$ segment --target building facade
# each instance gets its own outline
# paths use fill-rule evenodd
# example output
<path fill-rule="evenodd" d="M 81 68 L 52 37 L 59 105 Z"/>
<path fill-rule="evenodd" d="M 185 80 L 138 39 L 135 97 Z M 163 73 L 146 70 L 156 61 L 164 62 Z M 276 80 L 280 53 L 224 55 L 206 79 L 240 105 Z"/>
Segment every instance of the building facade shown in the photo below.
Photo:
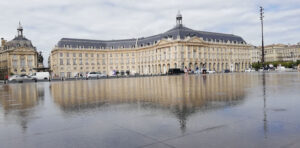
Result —
<path fill-rule="evenodd" d="M 264 46 L 265 54 L 265 62 L 283 61 L 294 61 L 300 60 L 300 43 L 299 43 L 295 45 L 276 44 L 275 44 Z M 260 60 L 261 62 L 261 47 L 255 47 L 254 50 L 258 52 L 260 52 L 260 56 L 259 54 Z M 256 58 L 254 55 L 252 58 L 254 62 Z"/>
<path fill-rule="evenodd" d="M 262 53 L 261 48 L 259 48 L 256 46 L 252 46 L 250 53 L 251 55 L 251 63 L 256 63 L 261 62 L 262 58 Z"/>
<path fill-rule="evenodd" d="M 38 53 L 35 48 L 32 44 L 30 40 L 29 40 L 23 36 L 23 28 L 20 23 L 17 29 L 18 34 L 17 35 L 13 40 L 7 42 L 7 41 L 2 38 L 1 40 L 0 59 L 0 79 L 4 79 L 7 75 L 8 76 L 15 74 L 27 74 L 27 75 L 31 74 L 35 72 L 34 68 L 36 68 L 38 63 L 37 59 L 38 57 Z"/>
<path fill-rule="evenodd" d="M 129 74 L 166 74 L 170 68 L 177 68 L 184 69 L 185 67 L 193 70 L 204 67 L 209 70 L 213 70 L 220 72 L 226 69 L 233 71 L 242 71 L 250 67 L 251 61 L 250 52 L 251 46 L 245 42 L 242 38 L 236 35 L 198 31 L 186 27 L 182 25 L 182 15 L 178 14 L 176 18 L 176 26 L 166 32 L 153 36 L 133 39 L 117 40 L 109 40 L 111 41 L 62 38 L 51 52 L 50 59 L 50 65 L 52 72 L 52 76 L 57 77 L 72 77 L 78 73 L 85 74 L 92 71 L 100 72 L 110 75 L 116 71 Z"/>

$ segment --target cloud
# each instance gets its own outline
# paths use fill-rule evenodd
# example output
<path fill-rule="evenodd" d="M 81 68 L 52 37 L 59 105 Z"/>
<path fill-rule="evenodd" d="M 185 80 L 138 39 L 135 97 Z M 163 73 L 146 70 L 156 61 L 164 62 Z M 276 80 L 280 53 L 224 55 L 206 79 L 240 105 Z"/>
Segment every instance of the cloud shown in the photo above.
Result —
<path fill-rule="evenodd" d="M 169 1 L 153 0 L 144 1 L 138 0 L 112 0 L 108 1 L 90 0 L 53 0 L 49 1 L 31 0 L 10 0 L 1 2 L 0 9 L 2 13 L 0 16 L 0 37 L 10 40 L 16 35 L 16 28 L 20 19 L 24 27 L 24 33 L 43 54 L 46 60 L 53 48 L 61 38 L 66 37 L 76 38 L 97 39 L 103 40 L 133 38 L 152 35 L 164 32 L 172 28 L 175 24 L 175 17 L 179 9 L 183 15 L 183 22 L 185 26 L 197 30 L 226 33 L 238 35 L 242 37 L 249 43 L 256 45 L 260 45 L 261 38 L 259 14 L 259 6 L 265 7 L 265 38 L 266 44 L 279 43 L 296 43 L 300 41 L 299 37 L 300 29 L 298 22 L 300 22 L 300 0 L 287 0 L 283 1 L 279 0 L 242 0 L 244 1 L 236 0 L 205 0 L 207 1 L 191 0 L 184 1 L 180 0 L 167 0 Z"/>

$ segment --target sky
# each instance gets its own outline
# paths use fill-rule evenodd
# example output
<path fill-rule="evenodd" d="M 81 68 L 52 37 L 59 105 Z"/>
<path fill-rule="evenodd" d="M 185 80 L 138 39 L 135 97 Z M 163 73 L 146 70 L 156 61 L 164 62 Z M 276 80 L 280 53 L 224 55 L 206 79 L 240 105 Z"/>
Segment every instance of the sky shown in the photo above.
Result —
<path fill-rule="evenodd" d="M 195 30 L 233 34 L 240 36 L 249 44 L 256 46 L 261 45 L 261 31 L 259 11 L 260 6 L 264 7 L 264 32 L 266 45 L 278 43 L 289 44 L 297 44 L 300 40 L 300 0 L 197 0 L 97 0 L 0 0 L 0 37 L 11 41 L 17 33 L 17 27 L 20 20 L 24 30 L 24 34 L 26 38 L 30 39 L 38 51 L 42 51 L 44 58 L 44 63 L 47 67 L 47 59 L 52 50 L 61 38 L 66 38 L 97 39 L 101 40 L 124 39 L 150 36 L 164 32 L 174 27 L 176 23 L 175 18 L 179 10 L 183 17 L 183 25 Z"/>

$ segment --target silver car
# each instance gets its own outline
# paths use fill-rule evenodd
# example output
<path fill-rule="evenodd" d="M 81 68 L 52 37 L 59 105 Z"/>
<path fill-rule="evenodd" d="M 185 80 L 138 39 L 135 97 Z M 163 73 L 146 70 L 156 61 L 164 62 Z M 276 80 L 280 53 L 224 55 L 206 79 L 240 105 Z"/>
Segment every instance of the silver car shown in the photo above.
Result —
<path fill-rule="evenodd" d="M 89 72 L 87 75 L 87 79 L 92 78 L 96 78 L 105 77 L 105 75 L 100 73 L 101 72 Z"/>
<path fill-rule="evenodd" d="M 8 80 L 11 82 L 23 82 L 25 79 L 25 81 L 28 80 L 33 80 L 33 78 L 27 75 L 23 74 L 19 75 L 15 75 L 11 76 Z"/>

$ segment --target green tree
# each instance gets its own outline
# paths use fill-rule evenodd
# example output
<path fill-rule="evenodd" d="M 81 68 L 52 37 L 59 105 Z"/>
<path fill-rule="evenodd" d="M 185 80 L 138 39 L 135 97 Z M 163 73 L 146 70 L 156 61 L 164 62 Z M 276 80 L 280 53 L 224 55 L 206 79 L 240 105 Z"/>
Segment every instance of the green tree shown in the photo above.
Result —
<path fill-rule="evenodd" d="M 252 69 L 253 67 L 256 71 L 262 67 L 262 64 L 259 62 L 255 62 L 257 63 L 252 63 Z"/>

